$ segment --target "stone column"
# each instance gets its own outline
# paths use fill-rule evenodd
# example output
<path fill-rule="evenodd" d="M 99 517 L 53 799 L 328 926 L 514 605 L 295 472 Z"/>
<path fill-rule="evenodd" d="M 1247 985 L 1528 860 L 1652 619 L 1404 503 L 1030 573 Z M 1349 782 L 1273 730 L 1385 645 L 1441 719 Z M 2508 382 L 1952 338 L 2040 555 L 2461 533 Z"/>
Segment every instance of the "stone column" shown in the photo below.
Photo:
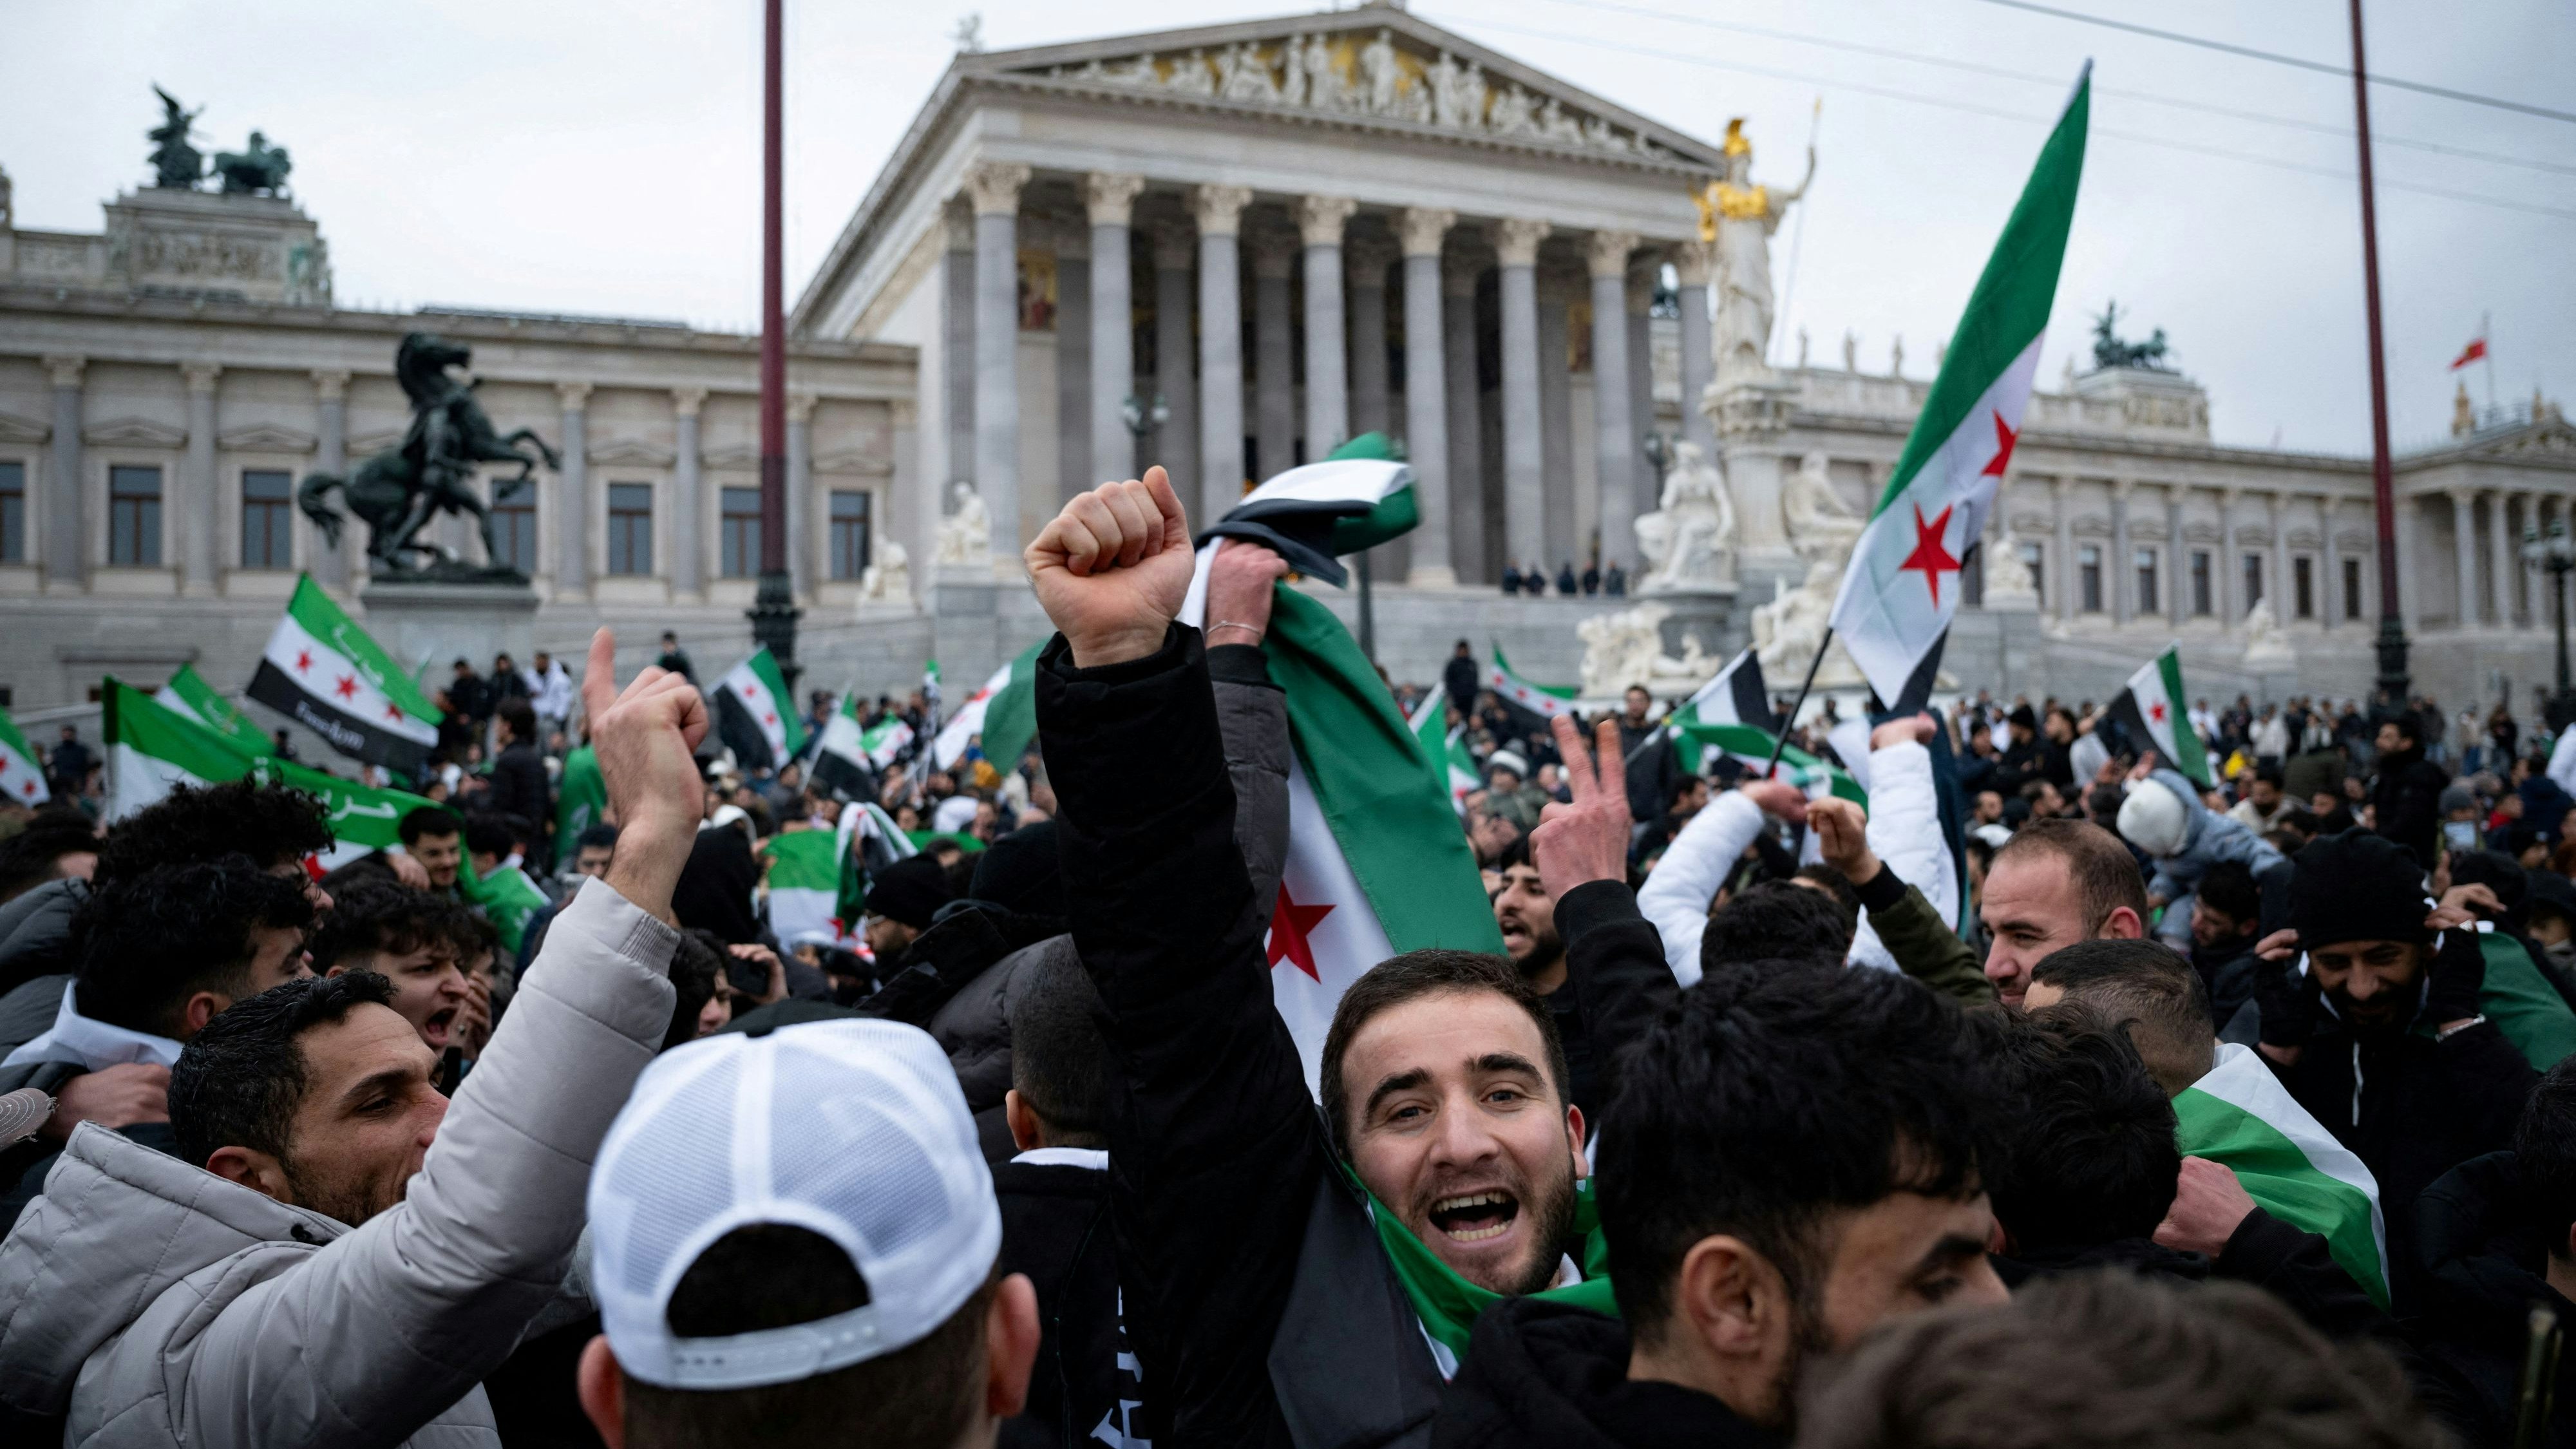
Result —
<path fill-rule="evenodd" d="M 1357 205 L 1350 197 L 1305 196 L 1297 205 L 1303 269 L 1306 397 L 1304 433 L 1308 460 L 1320 459 L 1351 436 L 1342 245 L 1343 229 Z M 1263 390 L 1266 423 L 1270 395 L 1265 344 Z M 1264 476 L 1277 472 L 1271 467 L 1265 427 Z M 1279 282 L 1284 300 L 1285 277 Z"/>
<path fill-rule="evenodd" d="M 2267 596 L 2274 600 L 2273 614 L 2276 622 L 2286 627 L 2295 617 L 2296 601 L 2287 536 L 2289 522 L 2287 501 L 2279 492 L 2265 494 L 2266 517 L 2271 536 L 2271 577 L 2267 584 Z"/>
<path fill-rule="evenodd" d="M 1103 480 L 1095 475 L 1091 444 L 1093 393 L 1114 391 L 1094 378 L 1091 240 L 1087 226 L 1054 228 L 1058 294 L 1055 318 L 1055 373 L 1057 388 L 1057 496 L 1049 506 L 1049 513 L 1076 494 Z"/>
<path fill-rule="evenodd" d="M 46 537 L 42 558 L 47 583 L 85 584 L 89 577 L 86 518 L 88 494 L 84 479 L 83 425 L 83 377 L 87 359 L 72 355 L 50 355 L 43 358 L 52 385 L 53 413 Z"/>
<path fill-rule="evenodd" d="M 1678 280 L 1680 400 L 1683 439 L 1700 446 L 1704 459 L 1714 466 L 1719 455 L 1713 425 L 1702 401 L 1714 374 L 1713 343 L 1709 288 L 1716 261 L 1716 243 L 1694 240 L 1684 242 L 1675 254 Z"/>
<path fill-rule="evenodd" d="M 2241 598 L 2242 584 L 2241 562 L 2235 555 L 2234 507 L 2240 495 L 2236 488 L 2221 488 L 2218 493 L 2218 521 L 2219 541 L 2214 551 L 2218 577 L 2216 582 L 2222 630 L 2233 631 L 2243 622 L 2243 616 L 2251 607 L 2251 601 Z"/>
<path fill-rule="evenodd" d="M 1025 164 L 986 160 L 971 166 L 965 179 L 974 216 L 975 441 L 973 479 L 990 516 L 990 548 L 997 572 L 1015 568 L 1021 543 L 1017 355 L 1018 294 L 1017 219 L 1019 195 L 1032 173 Z"/>
<path fill-rule="evenodd" d="M 1450 431 L 1451 395 L 1441 256 L 1444 238 L 1455 220 L 1454 210 L 1413 208 L 1397 213 L 1396 220 L 1403 261 L 1406 380 L 1405 442 L 1413 470 L 1419 521 L 1414 533 L 1409 584 L 1418 587 L 1454 587 L 1458 580 L 1453 549 L 1453 500 L 1464 490 L 1454 469 Z"/>
<path fill-rule="evenodd" d="M 179 550 L 184 594 L 205 595 L 215 592 L 221 492 L 217 475 L 216 440 L 217 421 L 216 390 L 222 367 L 211 363 L 191 363 L 180 365 L 187 396 L 188 433 L 185 447 L 183 528 Z"/>
<path fill-rule="evenodd" d="M 785 506 L 784 510 L 785 542 L 793 594 L 800 598 L 808 595 L 812 572 L 814 534 L 807 523 L 812 509 L 811 418 L 817 399 L 813 393 L 791 390 L 786 400 Z"/>
<path fill-rule="evenodd" d="M 1254 377 L 1253 382 L 1256 484 L 1294 465 L 1298 427 L 1295 386 L 1295 337 L 1290 314 L 1292 273 L 1296 264 L 1296 246 L 1288 237 L 1265 229 L 1245 238 L 1254 277 L 1253 314 Z"/>
<path fill-rule="evenodd" d="M 2106 577 L 2107 602 L 2115 625 L 2127 624 L 2143 602 L 2134 598 L 2135 583 L 2128 509 L 2131 481 L 2122 477 L 2112 481 L 2111 493 L 2112 553 Z"/>
<path fill-rule="evenodd" d="M 2509 494 L 2499 490 L 2489 494 L 2490 532 L 2489 536 L 2493 616 L 2498 629 L 2511 628 L 2515 621 L 2512 594 L 2516 560 L 2509 519 Z"/>
<path fill-rule="evenodd" d="M 676 448 L 667 538 L 668 575 L 675 598 L 702 598 L 704 587 L 704 563 L 700 539 L 703 501 L 701 410 L 708 391 L 702 388 L 680 388 L 672 392 L 676 426 Z"/>
<path fill-rule="evenodd" d="M 2051 550 L 2055 556 L 2054 579 L 2056 611 L 2062 621 L 2071 623 L 2077 615 L 2080 604 L 2080 572 L 2073 542 L 2072 520 L 2068 505 L 2068 480 L 2061 475 L 2049 478 L 2054 534 Z"/>
<path fill-rule="evenodd" d="M 2465 630 L 2478 624 L 2474 495 L 2464 488 L 2449 491 L 2454 524 L 2456 583 L 2455 617 L 2458 627 Z"/>
<path fill-rule="evenodd" d="M 2416 530 L 2421 511 L 2421 495 L 2396 494 L 2394 498 L 2394 530 L 2399 562 L 2398 575 L 2400 617 L 2410 638 L 2421 638 L 2426 590 L 2424 579 L 2417 571 L 2419 561 Z M 2374 597 L 2374 618 L 2385 605 Z M 2375 568 L 2371 574 L 2376 585 L 2377 579 Z"/>
<path fill-rule="evenodd" d="M 954 200 L 941 210 L 946 243 L 942 256 L 942 375 L 938 380 L 945 423 L 945 463 L 942 477 L 930 481 L 930 492 L 943 512 L 950 501 L 949 483 L 972 477 L 975 442 L 975 267 L 973 217 L 961 201 Z"/>
<path fill-rule="evenodd" d="M 1203 512 L 1199 387 L 1195 372 L 1198 345 L 1193 324 L 1195 264 L 1200 248 L 1194 234 L 1179 225 L 1160 228 L 1154 236 L 1156 371 L 1150 396 L 1140 390 L 1139 396 L 1149 406 L 1153 396 L 1161 396 L 1169 416 L 1144 446 L 1149 450 L 1136 460 L 1140 469 L 1160 462 L 1165 467 L 1178 497 Z"/>
<path fill-rule="evenodd" d="M 346 478 L 346 386 L 351 374 L 345 370 L 315 370 L 310 374 L 316 389 L 318 421 L 315 470 L 324 474 Z M 363 557 L 363 548 L 345 549 L 326 540 L 318 527 L 313 527 L 306 546 L 310 572 L 319 581 L 336 590 L 346 586 L 349 576 L 349 561 L 352 556 Z"/>
<path fill-rule="evenodd" d="M 1346 250 L 1348 265 L 1348 332 L 1350 340 L 1350 430 L 1353 437 L 1373 431 L 1395 433 L 1388 341 L 1387 279 L 1398 255 L 1379 238 L 1364 236 L 1353 240 Z"/>
<path fill-rule="evenodd" d="M 1604 568 L 1615 560 L 1633 574 L 1636 560 L 1634 462 L 1638 428 L 1631 415 L 1627 294 L 1627 259 L 1639 240 L 1633 231 L 1598 231 L 1592 234 L 1587 255 L 1592 306 L 1592 365 L 1600 547 Z"/>
<path fill-rule="evenodd" d="M 1552 580 L 1560 562 L 1582 553 L 1574 479 L 1570 310 L 1573 302 L 1586 288 L 1582 277 L 1566 270 L 1548 269 L 1538 275 L 1538 325 L 1541 422 L 1544 469 L 1542 551 L 1537 558 Z"/>
<path fill-rule="evenodd" d="M 1539 312 L 1535 279 L 1538 247 L 1552 228 L 1546 221 L 1509 217 L 1491 228 L 1499 260 L 1501 354 L 1507 565 L 1521 565 L 1544 554 L 1544 441 L 1541 423 Z"/>
<path fill-rule="evenodd" d="M 1241 497 L 1244 431 L 1239 236 L 1241 216 L 1251 199 L 1250 188 L 1237 185 L 1201 185 L 1193 196 L 1199 238 L 1198 337 L 1199 359 L 1201 527 L 1228 512 Z"/>
<path fill-rule="evenodd" d="M 2165 490 L 2166 546 L 2164 551 L 2165 593 L 2166 615 L 2172 627 L 2179 630 L 2189 616 L 2188 546 L 2185 538 L 2183 522 L 2183 488 L 2179 485 L 2168 485 Z"/>
<path fill-rule="evenodd" d="M 1089 430 L 1092 482 L 1139 475 L 1134 438 L 1125 425 L 1123 403 L 1137 392 L 1133 351 L 1130 235 L 1134 200 L 1144 187 L 1144 178 L 1135 175 L 1095 172 L 1085 178 L 1090 236 L 1090 393 Z"/>
<path fill-rule="evenodd" d="M 2315 494 L 2320 533 L 2319 568 L 2321 579 L 2318 602 L 2318 622 L 2321 630 L 2334 628 L 2341 617 L 2342 585 L 2335 533 L 2335 496 L 2328 491 Z"/>
<path fill-rule="evenodd" d="M 555 586 L 558 597 L 577 597 L 589 589 L 588 530 L 591 514 L 587 473 L 586 407 L 593 385 L 586 382 L 557 383 L 561 409 L 561 468 L 559 476 L 557 522 L 560 550 Z"/>
<path fill-rule="evenodd" d="M 1477 334 L 1476 293 L 1481 267 L 1463 258 L 1451 258 L 1439 265 L 1441 352 L 1446 394 L 1447 494 L 1451 516 L 1450 542 L 1452 566 L 1461 582 L 1492 582 L 1497 573 L 1487 555 L 1484 451 Z"/>
<path fill-rule="evenodd" d="M 920 594 L 931 556 L 929 518 L 936 515 L 935 491 L 921 477 L 917 402 L 909 398 L 894 398 L 887 404 L 892 470 L 885 493 L 888 511 L 880 526 L 880 538 L 901 543 L 909 560 L 920 561 L 908 565 L 915 596 Z M 872 542 L 872 562 L 884 562 L 883 550 Z"/>
<path fill-rule="evenodd" d="M 1656 474 L 1644 454 L 1644 437 L 1658 428 L 1655 404 L 1651 309 L 1663 262 L 1661 251 L 1651 250 L 1631 256 L 1626 282 L 1627 379 L 1630 402 L 1629 472 L 1632 480 L 1633 514 L 1640 517 L 1659 508 L 1659 488 Z"/>

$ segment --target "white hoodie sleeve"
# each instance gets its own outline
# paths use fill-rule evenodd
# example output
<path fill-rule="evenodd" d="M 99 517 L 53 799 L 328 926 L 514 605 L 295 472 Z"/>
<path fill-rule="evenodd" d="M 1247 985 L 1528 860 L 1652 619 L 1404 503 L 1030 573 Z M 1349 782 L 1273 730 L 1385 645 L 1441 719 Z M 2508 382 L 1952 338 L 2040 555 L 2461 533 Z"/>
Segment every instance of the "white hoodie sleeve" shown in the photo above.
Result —
<path fill-rule="evenodd" d="M 1931 756 L 1927 746 L 1906 740 L 1870 751 L 1869 808 L 1866 836 L 1871 851 L 1900 880 L 1915 887 L 1944 921 L 1956 921 L 1958 884 L 1940 826 Z M 1896 971 L 1897 964 L 1877 937 L 1864 911 L 1856 929 L 1851 959 L 1858 963 Z"/>
<path fill-rule="evenodd" d="M 1639 911 L 1656 926 L 1678 985 L 1686 989 L 1700 980 L 1701 937 L 1708 918 L 1710 902 L 1734 864 L 1764 828 L 1762 809 L 1742 792 L 1729 789 L 1692 817 L 1671 842 L 1636 897 Z"/>

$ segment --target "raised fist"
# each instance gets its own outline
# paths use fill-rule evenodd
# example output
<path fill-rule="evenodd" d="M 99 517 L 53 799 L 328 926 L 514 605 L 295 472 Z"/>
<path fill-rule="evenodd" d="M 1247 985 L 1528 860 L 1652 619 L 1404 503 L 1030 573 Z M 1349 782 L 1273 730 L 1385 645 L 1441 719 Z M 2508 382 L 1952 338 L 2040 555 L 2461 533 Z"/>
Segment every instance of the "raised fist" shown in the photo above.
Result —
<path fill-rule="evenodd" d="M 1024 560 L 1042 608 L 1068 641 L 1075 667 L 1089 668 L 1143 657 L 1159 649 L 1188 592 L 1194 565 L 1188 524 L 1163 467 L 1148 468 L 1143 479 L 1108 483 L 1073 498 L 1024 550 Z"/>

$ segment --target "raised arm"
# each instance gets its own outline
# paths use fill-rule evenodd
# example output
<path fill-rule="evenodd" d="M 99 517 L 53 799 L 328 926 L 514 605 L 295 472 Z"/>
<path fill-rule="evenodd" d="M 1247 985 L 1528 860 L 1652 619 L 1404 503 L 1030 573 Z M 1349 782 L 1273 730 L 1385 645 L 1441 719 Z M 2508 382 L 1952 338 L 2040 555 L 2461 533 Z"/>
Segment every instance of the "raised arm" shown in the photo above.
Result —
<path fill-rule="evenodd" d="M 1041 653 L 1035 678 L 1038 731 L 1057 794 L 1072 934 L 1103 999 L 1114 1070 L 1108 1125 L 1113 1216 L 1127 1325 L 1181 1442 L 1233 1443 L 1256 1437 L 1273 1404 L 1265 1363 L 1325 1159 L 1299 1056 L 1273 1005 L 1261 943 L 1270 903 L 1256 899 L 1234 832 L 1237 808 L 1199 632 L 1174 623 L 1193 570 L 1187 525 L 1161 469 L 1078 496 L 1026 551 L 1039 599 L 1064 636 Z"/>
<path fill-rule="evenodd" d="M 1532 860 L 1553 900 L 1556 923 L 1567 952 L 1568 989 L 1577 993 L 1579 1029 L 1589 1042 L 1584 1056 L 1599 1065 L 1590 1101 L 1576 1101 L 1588 1118 L 1605 1108 L 1616 1087 L 1615 1068 L 1622 1047 L 1638 1038 L 1679 993 L 1656 928 L 1642 915 L 1626 881 L 1625 861 L 1631 822 L 1616 722 L 1599 723 L 1593 749 L 1588 749 L 1569 716 L 1559 715 L 1550 722 L 1573 800 L 1548 804 L 1531 839 Z"/>

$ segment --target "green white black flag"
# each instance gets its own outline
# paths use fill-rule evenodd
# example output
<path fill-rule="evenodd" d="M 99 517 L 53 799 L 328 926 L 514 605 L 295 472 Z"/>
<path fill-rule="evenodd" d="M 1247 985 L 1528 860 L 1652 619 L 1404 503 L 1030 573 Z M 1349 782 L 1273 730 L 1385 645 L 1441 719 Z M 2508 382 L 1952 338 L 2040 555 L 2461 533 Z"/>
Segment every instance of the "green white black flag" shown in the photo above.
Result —
<path fill-rule="evenodd" d="M 745 770 L 781 767 L 802 752 L 807 734 L 776 661 L 765 645 L 721 679 L 714 692 L 719 735 Z"/>
<path fill-rule="evenodd" d="M 247 690 L 248 697 L 304 725 L 345 756 L 416 775 L 427 764 L 443 716 L 412 678 L 309 577 L 301 577 Z"/>
<path fill-rule="evenodd" d="M 2176 646 L 2172 646 L 2133 674 L 2110 710 L 2132 733 L 2132 739 L 2143 748 L 2153 748 L 2166 763 L 2206 791 L 2213 783 L 2206 751 L 2187 715 L 2186 698 Z"/>

